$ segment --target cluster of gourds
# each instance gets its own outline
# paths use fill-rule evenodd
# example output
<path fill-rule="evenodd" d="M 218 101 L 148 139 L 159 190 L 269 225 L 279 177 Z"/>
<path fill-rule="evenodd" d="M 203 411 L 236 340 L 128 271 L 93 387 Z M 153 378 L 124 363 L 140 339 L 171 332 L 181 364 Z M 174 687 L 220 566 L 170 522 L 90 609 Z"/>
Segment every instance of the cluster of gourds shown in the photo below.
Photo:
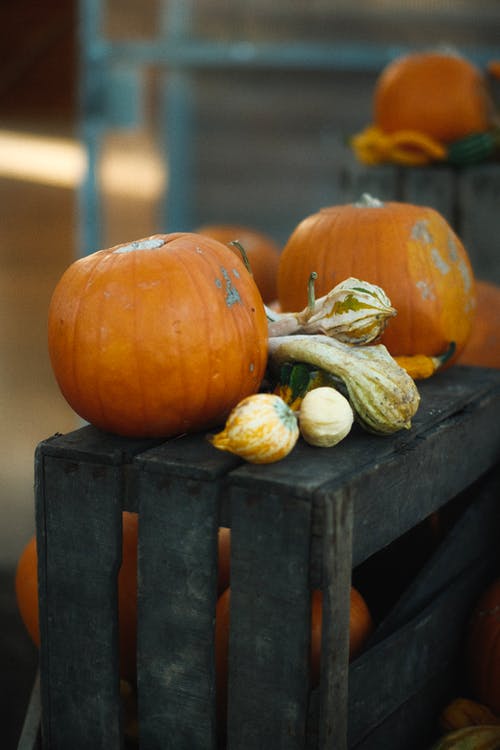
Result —
<path fill-rule="evenodd" d="M 500 130 L 498 118 L 485 74 L 469 61 L 456 52 L 430 50 L 399 56 L 383 69 L 375 84 L 373 100 L 373 123 L 349 139 L 349 143 L 358 159 L 364 164 L 373 165 L 389 162 L 406 166 L 419 166 L 436 162 L 444 162 L 459 166 L 463 166 L 493 159 L 500 155 Z M 498 61 L 492 61 L 487 69 L 491 76 L 498 77 Z"/>
<path fill-rule="evenodd" d="M 385 347 L 370 345 L 382 335 L 389 318 L 396 314 L 386 294 L 377 286 L 352 277 L 340 283 L 321 299 L 314 300 L 314 272 L 309 279 L 309 303 L 301 313 L 276 313 L 268 308 L 268 344 L 270 364 L 280 374 L 274 393 L 260 393 L 247 397 L 233 409 L 223 430 L 211 439 L 215 447 L 232 452 L 254 463 L 270 463 L 285 457 L 293 448 L 300 434 L 312 446 L 333 447 L 350 432 L 355 413 L 360 422 L 373 432 L 390 433 L 409 426 L 419 404 L 419 395 L 413 379 L 388 353 Z M 349 400 L 335 387 L 337 378 L 344 383 Z M 294 387 L 298 368 L 303 372 L 302 387 Z M 294 363 L 285 376 L 283 367 Z"/>

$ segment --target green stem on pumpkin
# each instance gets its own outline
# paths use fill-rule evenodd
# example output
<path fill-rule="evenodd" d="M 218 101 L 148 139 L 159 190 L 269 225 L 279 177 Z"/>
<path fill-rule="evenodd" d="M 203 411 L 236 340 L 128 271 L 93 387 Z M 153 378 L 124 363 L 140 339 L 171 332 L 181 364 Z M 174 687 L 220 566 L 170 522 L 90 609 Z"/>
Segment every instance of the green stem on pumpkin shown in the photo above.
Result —
<path fill-rule="evenodd" d="M 248 256 L 242 244 L 238 240 L 234 240 L 228 243 L 237 248 L 242 258 L 244 264 L 249 274 L 253 276 L 251 266 L 249 261 Z"/>
<path fill-rule="evenodd" d="M 373 196 L 368 193 L 363 193 L 358 201 L 354 203 L 354 206 L 362 208 L 379 208 L 384 206 L 384 203 L 380 200 Z"/>
<path fill-rule="evenodd" d="M 447 350 L 440 355 L 436 356 L 435 359 L 438 360 L 439 364 L 438 366 L 441 367 L 453 356 L 456 350 L 456 342 L 451 341 L 449 346 Z"/>

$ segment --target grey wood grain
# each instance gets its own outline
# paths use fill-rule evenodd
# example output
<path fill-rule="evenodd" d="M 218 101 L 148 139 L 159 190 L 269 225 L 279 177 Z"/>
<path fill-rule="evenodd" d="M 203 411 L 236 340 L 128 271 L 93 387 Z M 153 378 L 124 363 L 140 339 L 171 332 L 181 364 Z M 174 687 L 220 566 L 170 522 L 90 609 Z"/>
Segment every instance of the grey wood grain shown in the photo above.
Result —
<path fill-rule="evenodd" d="M 458 519 L 447 532 L 443 540 L 415 578 L 406 589 L 389 614 L 377 628 L 370 640 L 370 645 L 380 641 L 418 613 L 441 591 L 445 589 L 451 580 L 473 565 L 479 562 L 488 570 L 493 570 L 500 565 L 500 549 L 498 545 L 500 538 L 500 468 L 500 464 L 463 493 L 469 503 Z"/>
<path fill-rule="evenodd" d="M 218 523 L 217 484 L 141 470 L 138 477 L 139 512 L 138 667 L 138 697 L 141 746 L 145 750 L 156 748 L 182 750 L 214 750 L 216 746 L 214 630 L 217 575 L 217 539 Z"/>
<path fill-rule="evenodd" d="M 121 557 L 121 518 L 120 471 L 118 467 L 71 461 L 42 455 L 40 450 L 37 457 L 36 478 L 38 568 L 41 646 L 40 663 L 42 710 L 42 735 L 44 744 L 52 750 L 81 749 L 109 750 L 120 746 L 121 737 L 118 649 L 117 577 Z"/>
<path fill-rule="evenodd" d="M 441 166 L 435 166 L 400 170 L 400 191 L 398 198 L 403 201 L 417 205 L 431 207 L 438 211 L 449 223 L 453 227 L 457 227 L 457 201 L 458 185 L 455 169 Z"/>
<path fill-rule="evenodd" d="M 414 618 L 394 633 L 364 653 L 352 663 L 349 673 L 350 696 L 349 701 L 349 744 L 353 746 L 417 692 L 433 675 L 445 670 L 451 661 L 460 657 L 460 648 L 467 619 L 479 592 L 492 573 L 479 562 L 457 578 L 450 580 L 445 590 Z"/>
<path fill-rule="evenodd" d="M 310 528 L 310 504 L 294 497 L 291 493 L 262 492 L 256 484 L 253 490 L 241 489 L 233 494 L 231 506 L 232 539 L 231 550 L 231 596 L 229 654 L 228 721 L 228 747 L 232 750 L 254 750 L 266 748 L 277 750 L 301 750 L 304 745 L 308 682 L 310 623 L 310 597 L 308 571 Z"/>
<path fill-rule="evenodd" d="M 324 523 L 323 536 L 323 603 L 319 721 L 319 750 L 347 750 L 348 665 L 349 657 L 350 591 L 351 586 L 353 515 L 353 506 L 349 492 L 339 492 L 328 496 L 323 496 Z"/>
<path fill-rule="evenodd" d="M 496 163 L 473 166 L 461 171 L 459 179 L 459 203 L 460 209 L 459 234 L 469 254 L 476 276 L 500 284 L 500 259 L 498 251 L 498 218 L 500 187 L 500 165 Z"/>

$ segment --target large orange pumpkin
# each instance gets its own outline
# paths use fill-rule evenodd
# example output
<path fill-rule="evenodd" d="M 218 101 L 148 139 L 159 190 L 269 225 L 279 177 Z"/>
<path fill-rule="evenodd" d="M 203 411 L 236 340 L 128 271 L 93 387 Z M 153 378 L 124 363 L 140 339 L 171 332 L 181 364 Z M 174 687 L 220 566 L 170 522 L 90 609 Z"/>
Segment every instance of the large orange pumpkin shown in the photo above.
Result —
<path fill-rule="evenodd" d="M 381 286 L 398 312 L 384 331 L 382 341 L 394 356 L 419 354 L 438 355 L 448 350 L 451 341 L 456 343 L 454 360 L 462 350 L 470 334 L 475 313 L 475 284 L 469 257 L 460 240 L 439 212 L 431 208 L 396 202 L 383 203 L 366 195 L 359 203 L 335 206 L 325 208 L 301 221 L 291 235 L 282 252 L 278 276 L 278 295 L 282 309 L 288 311 L 301 310 L 307 305 L 307 285 L 311 272 L 317 272 L 316 296 L 323 295 L 350 275 Z"/>
<path fill-rule="evenodd" d="M 120 673 L 123 678 L 134 679 L 136 670 L 137 562 L 138 517 L 136 513 L 123 512 L 122 517 L 123 540 L 122 545 L 122 561 L 118 576 L 119 643 L 120 655 Z M 34 535 L 25 546 L 18 561 L 15 579 L 16 600 L 21 617 L 28 633 L 36 646 L 40 646 L 38 594 L 37 553 L 36 539 Z"/>
<path fill-rule="evenodd" d="M 239 225 L 213 224 L 208 224 L 200 227 L 197 231 L 201 234 L 211 237 L 225 244 L 237 241 L 241 244 L 245 251 L 256 283 L 265 303 L 273 302 L 277 296 L 277 289 L 276 282 L 279 260 L 280 248 L 274 240 L 266 234 L 253 228 Z M 239 253 L 238 249 L 234 247 L 234 252 Z"/>
<path fill-rule="evenodd" d="M 206 429 L 223 422 L 230 410 L 243 398 L 258 390 L 267 363 L 267 321 L 260 293 L 241 259 L 221 242 L 198 234 L 173 233 L 158 235 L 96 252 L 71 264 L 57 284 L 50 303 L 48 327 L 48 344 L 53 370 L 61 390 L 71 407 L 82 417 L 105 431 L 135 437 L 165 437 Z"/>
<path fill-rule="evenodd" d="M 472 133 L 487 130 L 491 123 L 493 108 L 482 71 L 460 55 L 428 51 L 399 56 L 386 66 L 377 80 L 374 92 L 374 120 L 376 125 L 388 133 L 400 130 L 420 131 L 446 143 L 454 141 Z"/>
<path fill-rule="evenodd" d="M 477 305 L 476 314 L 471 334 L 458 360 L 458 364 L 500 368 L 500 286 L 491 282 L 477 279 L 476 283 Z"/>
<path fill-rule="evenodd" d="M 500 578 L 496 578 L 483 592 L 474 608 L 469 624 L 466 636 L 466 648 L 468 669 L 472 689 L 477 699 L 491 708 L 495 714 L 500 715 Z"/>

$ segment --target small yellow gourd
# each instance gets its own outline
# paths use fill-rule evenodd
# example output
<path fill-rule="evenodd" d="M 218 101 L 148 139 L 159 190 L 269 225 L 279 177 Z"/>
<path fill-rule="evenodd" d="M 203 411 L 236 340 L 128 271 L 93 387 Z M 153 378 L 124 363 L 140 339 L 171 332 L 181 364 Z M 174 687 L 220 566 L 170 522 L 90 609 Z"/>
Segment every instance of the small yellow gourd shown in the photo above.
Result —
<path fill-rule="evenodd" d="M 339 391 L 331 387 L 318 387 L 306 393 L 301 403 L 299 415 L 299 430 L 305 441 L 314 446 L 323 447 L 332 447 L 345 438 L 350 431 L 354 420 L 354 414 L 349 402 Z"/>
<path fill-rule="evenodd" d="M 422 354 L 418 354 L 407 356 L 402 355 L 394 357 L 397 364 L 401 367 L 415 380 L 425 379 L 430 377 L 436 373 L 452 357 L 455 352 L 456 347 L 453 341 L 447 349 L 442 355 L 433 356 Z"/>
<path fill-rule="evenodd" d="M 209 439 L 214 447 L 237 455 L 251 463 L 262 464 L 275 462 L 283 458 L 291 452 L 299 437 L 299 430 L 296 416 L 290 408 L 278 395 L 270 393 L 259 393 L 247 397 L 238 403 L 229 415 L 223 430 Z"/>

